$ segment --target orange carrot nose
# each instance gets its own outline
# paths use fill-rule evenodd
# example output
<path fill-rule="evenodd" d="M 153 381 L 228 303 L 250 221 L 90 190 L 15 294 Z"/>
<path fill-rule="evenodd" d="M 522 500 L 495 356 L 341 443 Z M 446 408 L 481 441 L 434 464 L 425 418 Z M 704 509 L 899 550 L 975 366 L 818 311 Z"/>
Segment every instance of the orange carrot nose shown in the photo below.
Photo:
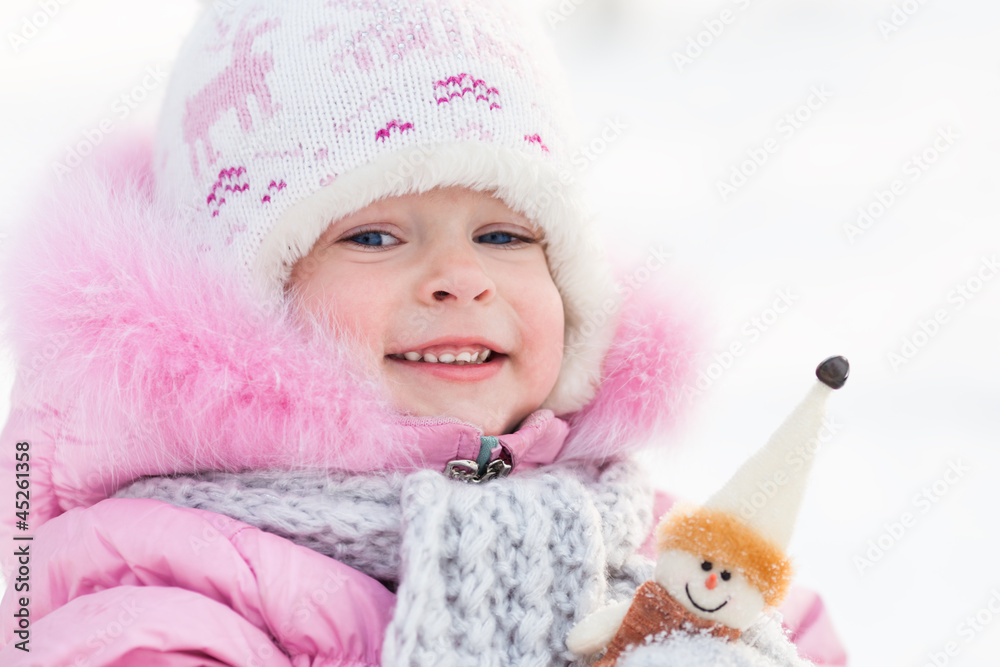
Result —
<path fill-rule="evenodd" d="M 708 590 L 712 590 L 716 587 L 717 583 L 717 578 L 715 573 L 712 573 L 706 580 L 705 585 Z"/>

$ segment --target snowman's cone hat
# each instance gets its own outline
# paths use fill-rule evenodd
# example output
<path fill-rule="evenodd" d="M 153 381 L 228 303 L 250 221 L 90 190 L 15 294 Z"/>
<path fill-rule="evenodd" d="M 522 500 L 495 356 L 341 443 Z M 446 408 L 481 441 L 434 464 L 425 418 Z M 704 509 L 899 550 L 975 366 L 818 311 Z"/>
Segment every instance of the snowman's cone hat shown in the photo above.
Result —
<path fill-rule="evenodd" d="M 791 564 L 785 553 L 791 537 L 816 448 L 809 442 L 819 439 L 824 426 L 826 402 L 830 393 L 845 384 L 850 366 L 845 358 L 838 356 L 823 361 L 816 369 L 818 381 L 772 436 L 764 447 L 742 465 L 728 482 L 701 507 L 679 505 L 666 515 L 657 530 L 659 549 L 679 548 L 738 567 L 763 594 L 767 604 L 776 606 L 784 596 L 791 579 Z"/>
<path fill-rule="evenodd" d="M 845 358 L 838 356 L 827 359 L 815 369 L 818 380 L 805 397 L 773 434 L 764 447 L 742 465 L 727 483 L 705 503 L 705 507 L 726 511 L 736 515 L 762 536 L 767 538 L 783 550 L 787 549 L 802 500 L 818 441 L 821 437 L 825 421 L 827 399 L 833 391 L 843 386 L 848 376 L 849 364 Z"/>

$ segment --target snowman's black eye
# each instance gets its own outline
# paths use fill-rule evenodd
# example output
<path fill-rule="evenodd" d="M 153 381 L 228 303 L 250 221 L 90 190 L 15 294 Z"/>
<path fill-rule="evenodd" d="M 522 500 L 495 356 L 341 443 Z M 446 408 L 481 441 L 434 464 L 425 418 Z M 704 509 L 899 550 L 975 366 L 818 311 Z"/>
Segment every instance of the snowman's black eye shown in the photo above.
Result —
<path fill-rule="evenodd" d="M 703 561 L 701 565 L 701 568 L 705 571 L 709 571 L 711 570 L 713 566 L 711 562 L 707 561 Z"/>
<path fill-rule="evenodd" d="M 721 572 L 720 576 L 722 580 L 727 581 L 731 578 L 731 573 L 727 571 L 722 571 L 724 572 Z"/>

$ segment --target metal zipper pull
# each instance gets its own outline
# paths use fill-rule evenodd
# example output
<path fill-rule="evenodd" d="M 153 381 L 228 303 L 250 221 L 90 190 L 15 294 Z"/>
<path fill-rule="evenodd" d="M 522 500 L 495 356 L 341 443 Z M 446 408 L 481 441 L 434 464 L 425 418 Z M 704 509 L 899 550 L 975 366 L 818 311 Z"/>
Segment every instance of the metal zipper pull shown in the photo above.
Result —
<path fill-rule="evenodd" d="M 512 461 L 506 448 L 502 447 L 498 458 L 490 460 L 491 450 L 500 444 L 497 436 L 481 436 L 480 451 L 477 460 L 453 460 L 448 462 L 445 469 L 445 474 L 453 479 L 476 484 L 509 475 L 512 468 Z"/>

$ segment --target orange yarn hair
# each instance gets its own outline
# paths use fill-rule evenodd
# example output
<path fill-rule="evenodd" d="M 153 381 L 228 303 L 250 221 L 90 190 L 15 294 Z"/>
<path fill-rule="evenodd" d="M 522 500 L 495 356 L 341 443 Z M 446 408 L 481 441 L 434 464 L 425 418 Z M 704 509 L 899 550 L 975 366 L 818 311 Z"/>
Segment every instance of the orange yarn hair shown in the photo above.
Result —
<path fill-rule="evenodd" d="M 657 545 L 660 550 L 680 549 L 696 555 L 709 561 L 718 561 L 739 570 L 762 594 L 768 606 L 778 606 L 785 597 L 793 575 L 793 569 L 790 561 L 779 547 L 729 512 L 682 504 L 674 508 L 663 517 L 656 530 Z"/>

